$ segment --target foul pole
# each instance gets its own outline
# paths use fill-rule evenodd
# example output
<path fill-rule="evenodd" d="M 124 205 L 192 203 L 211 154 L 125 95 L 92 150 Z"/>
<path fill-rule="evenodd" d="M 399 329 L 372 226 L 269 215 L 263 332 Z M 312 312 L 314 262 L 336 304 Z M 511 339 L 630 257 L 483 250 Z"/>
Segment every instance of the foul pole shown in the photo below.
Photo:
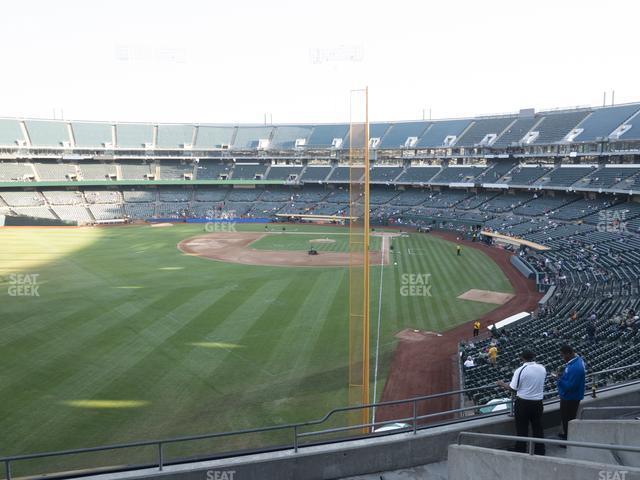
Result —
<path fill-rule="evenodd" d="M 370 272 L 369 249 L 370 245 L 369 238 L 370 227 L 369 220 L 370 207 L 369 190 L 369 130 L 368 107 L 368 86 L 364 89 L 351 91 L 349 142 L 349 201 L 350 211 L 349 215 L 352 219 L 349 224 L 349 405 L 360 405 L 370 403 L 370 313 L 369 280 Z M 351 419 L 352 425 L 369 423 L 369 409 L 360 409 Z M 365 426 L 364 431 L 369 431 Z"/>

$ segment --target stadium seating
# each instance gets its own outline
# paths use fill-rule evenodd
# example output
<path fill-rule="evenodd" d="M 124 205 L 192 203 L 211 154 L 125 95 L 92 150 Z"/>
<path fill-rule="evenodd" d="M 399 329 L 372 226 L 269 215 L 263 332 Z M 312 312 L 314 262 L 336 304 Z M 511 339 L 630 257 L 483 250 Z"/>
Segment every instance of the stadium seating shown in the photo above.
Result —
<path fill-rule="evenodd" d="M 266 180 L 289 180 L 291 177 L 296 179 L 300 177 L 303 167 L 301 166 L 280 166 L 272 165 L 269 169 L 267 173 Z"/>
<path fill-rule="evenodd" d="M 331 171 L 331 167 L 325 166 L 307 166 L 303 173 L 301 177 L 301 182 L 323 182 Z"/>
<path fill-rule="evenodd" d="M 34 162 L 33 165 L 37 173 L 39 180 L 44 181 L 64 181 L 77 175 L 77 171 L 75 165 L 66 163 L 48 162 L 41 161 L 43 162 Z"/>
<path fill-rule="evenodd" d="M 400 123 L 394 123 L 389 129 L 384 137 L 382 138 L 378 148 L 385 148 L 396 149 L 405 147 L 408 138 L 413 137 L 419 139 L 425 131 L 431 124 L 427 122 L 402 122 Z"/>
<path fill-rule="evenodd" d="M 254 150 L 258 148 L 260 140 L 270 140 L 273 131 L 273 127 L 252 127 L 242 126 L 237 129 L 232 148 L 243 150 Z"/>
<path fill-rule="evenodd" d="M 441 167 L 437 166 L 413 166 L 406 169 L 404 173 L 395 181 L 398 183 L 407 183 L 426 184 L 436 175 L 441 171 Z"/>
<path fill-rule="evenodd" d="M 402 173 L 404 169 L 400 166 L 378 166 L 370 168 L 370 182 L 390 183 Z"/>
<path fill-rule="evenodd" d="M 159 189 L 158 192 L 159 202 L 190 202 L 192 195 L 192 191 L 185 189 Z"/>
<path fill-rule="evenodd" d="M 195 132 L 193 125 L 181 125 L 159 124 L 157 128 L 157 136 L 156 147 L 161 148 L 178 149 L 193 144 L 193 139 Z"/>
<path fill-rule="evenodd" d="M 112 190 L 84 190 L 84 196 L 88 204 L 113 204 L 122 203 L 123 199 L 122 195 L 120 191 Z"/>
<path fill-rule="evenodd" d="M 130 203 L 128 202 L 139 203 L 155 202 L 157 193 L 155 190 L 123 190 L 123 195 L 125 202 Z"/>
<path fill-rule="evenodd" d="M 445 145 L 445 141 L 448 137 L 456 139 L 466 128 L 469 124 L 470 120 L 462 119 L 464 120 L 450 120 L 438 121 L 431 123 L 427 130 L 422 135 L 417 144 L 417 148 L 440 148 Z"/>
<path fill-rule="evenodd" d="M 314 127 L 310 136 L 307 142 L 307 146 L 313 148 L 326 148 L 331 147 L 334 139 L 338 138 L 342 140 L 347 134 L 349 126 L 345 124 L 338 124 L 336 125 L 319 125 Z"/>
<path fill-rule="evenodd" d="M 313 127 L 307 126 L 279 126 L 275 128 L 270 144 L 270 149 L 278 149 L 289 150 L 295 147 L 296 140 L 301 139 L 306 142 L 310 135 Z"/>
<path fill-rule="evenodd" d="M 351 170 L 349 166 L 336 166 L 332 171 L 330 175 L 327 179 L 327 182 L 342 182 L 342 183 L 350 181 Z M 353 169 L 355 174 L 363 173 L 360 169 Z M 362 178 L 359 174 L 357 179 L 354 178 L 355 181 L 359 181 Z"/>
<path fill-rule="evenodd" d="M 177 160 L 161 160 L 159 163 L 159 175 L 161 180 L 178 180 L 186 178 L 185 176 L 190 175 L 193 177 L 194 169 L 194 165 L 189 162 L 184 162 Z"/>
<path fill-rule="evenodd" d="M 2 191 L 2 197 L 5 203 L 10 206 L 36 206 L 45 204 L 45 199 L 39 192 L 29 191 Z"/>
<path fill-rule="evenodd" d="M 575 111 L 554 113 L 549 113 L 545 114 L 541 122 L 533 129 L 539 133 L 534 142 L 536 144 L 548 144 L 562 141 L 566 135 L 570 133 L 572 129 L 576 127 L 590 112 L 586 110 L 579 110 Z"/>
<path fill-rule="evenodd" d="M 71 145 L 71 140 L 69 134 L 68 126 L 67 122 L 42 120 L 26 120 L 25 122 L 29 135 L 32 146 L 45 147 L 61 147 L 64 145 Z"/>
<path fill-rule="evenodd" d="M 224 176 L 228 178 L 232 169 L 232 165 L 213 160 L 200 160 L 195 169 L 196 175 L 196 179 L 203 180 L 217 180 Z"/>
<path fill-rule="evenodd" d="M 119 162 L 120 170 L 122 175 L 122 179 L 133 180 L 142 180 L 147 179 L 151 175 L 155 175 L 155 167 L 146 163 L 139 161 L 123 161 Z"/>
<path fill-rule="evenodd" d="M 44 191 L 42 192 L 48 203 L 52 205 L 78 205 L 84 203 L 84 200 L 81 193 L 76 191 Z"/>
<path fill-rule="evenodd" d="M 235 129 L 234 127 L 224 126 L 200 125 L 197 129 L 195 145 L 194 147 L 200 149 L 220 149 L 226 146 L 230 146 L 234 133 Z"/>
<path fill-rule="evenodd" d="M 593 188 L 610 188 L 621 183 L 626 179 L 640 172 L 640 169 L 636 167 L 614 167 L 608 168 L 606 166 L 591 173 L 582 180 L 578 181 L 577 186 Z"/>
<path fill-rule="evenodd" d="M 153 145 L 153 126 L 150 124 L 124 124 L 116 124 L 116 143 L 119 148 L 143 148 L 147 145 Z"/>
<path fill-rule="evenodd" d="M 125 215 L 123 206 L 119 204 L 95 204 L 88 207 L 94 219 L 98 221 L 105 220 L 123 219 Z"/>
<path fill-rule="evenodd" d="M 0 146 L 9 146 L 16 147 L 20 142 L 24 142 L 25 140 L 19 121 L 14 119 L 0 119 Z"/>
<path fill-rule="evenodd" d="M 501 117 L 497 118 L 488 118 L 476 120 L 461 136 L 456 143 L 456 147 L 473 147 L 481 143 L 487 135 L 494 135 L 497 137 L 510 125 L 517 119 L 514 117 Z"/>
<path fill-rule="evenodd" d="M 25 180 L 26 178 L 33 177 L 35 173 L 31 165 L 23 162 L 19 163 L 13 162 L 0 162 L 0 182 L 21 181 Z"/>
<path fill-rule="evenodd" d="M 538 117 L 533 116 L 529 117 L 519 118 L 513 124 L 508 127 L 492 145 L 493 148 L 507 148 L 513 145 L 518 145 L 525 135 L 528 132 L 539 122 L 540 118 Z"/>
<path fill-rule="evenodd" d="M 444 169 L 430 180 L 430 183 L 440 184 L 459 183 L 465 183 L 472 182 L 474 178 L 483 172 L 484 168 L 465 166 L 450 166 Z"/>
<path fill-rule="evenodd" d="M 594 171 L 596 167 L 590 166 L 572 166 L 559 167 L 545 174 L 533 184 L 536 185 L 544 185 L 548 187 L 552 186 L 557 187 L 568 187 L 572 185 L 582 178 L 588 175 Z"/>
<path fill-rule="evenodd" d="M 263 164 L 246 164 L 236 163 L 233 169 L 232 175 L 232 179 L 237 180 L 253 180 L 257 178 L 263 178 L 267 167 Z"/>
<path fill-rule="evenodd" d="M 72 122 L 72 128 L 76 147 L 85 148 L 103 148 L 109 144 L 113 147 L 114 143 L 113 138 L 112 125 L 106 123 L 90 122 Z"/>
<path fill-rule="evenodd" d="M 61 220 L 76 222 L 80 224 L 85 224 L 90 223 L 94 220 L 89 212 L 86 207 L 77 205 L 52 205 L 51 208 L 55 213 Z"/>
<path fill-rule="evenodd" d="M 617 127 L 621 125 L 636 112 L 638 111 L 638 105 L 624 105 L 620 106 L 602 108 L 594 111 L 576 127 L 582 130 L 573 140 L 575 142 L 582 142 L 595 141 L 599 139 L 607 138 Z"/>
<path fill-rule="evenodd" d="M 88 161 L 83 161 L 78 164 L 78 169 L 81 179 L 86 180 L 107 180 L 117 177 L 117 169 L 115 163 L 107 163 Z"/>
<path fill-rule="evenodd" d="M 531 185 L 538 179 L 550 171 L 552 167 L 522 165 L 512 170 L 495 183 L 506 183 L 510 185 Z"/>

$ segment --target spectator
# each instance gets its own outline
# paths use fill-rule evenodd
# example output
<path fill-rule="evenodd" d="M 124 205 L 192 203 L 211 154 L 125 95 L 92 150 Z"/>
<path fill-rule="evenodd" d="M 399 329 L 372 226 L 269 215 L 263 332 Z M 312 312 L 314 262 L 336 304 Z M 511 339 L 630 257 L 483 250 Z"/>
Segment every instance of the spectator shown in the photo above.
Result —
<path fill-rule="evenodd" d="M 545 438 L 542 424 L 543 404 L 543 395 L 546 372 L 545 367 L 535 362 L 535 354 L 529 350 L 524 350 L 521 354 L 522 365 L 516 369 L 509 384 L 501 380 L 497 381 L 497 385 L 516 394 L 514 411 L 517 436 L 525 437 L 529 435 L 529 424 L 531 424 L 532 436 L 538 438 Z M 534 450 L 535 455 L 545 455 L 545 444 L 535 443 Z M 516 442 L 515 452 L 526 453 L 526 442 Z"/>
<path fill-rule="evenodd" d="M 585 367 L 583 359 L 575 353 L 572 347 L 568 345 L 563 345 L 560 349 L 560 353 L 565 363 L 562 371 L 558 373 L 557 387 L 560 398 L 560 412 L 562 424 L 562 431 L 558 436 L 566 441 L 568 432 L 568 422 L 576 418 L 580 402 L 584 398 L 585 382 Z"/>
<path fill-rule="evenodd" d="M 492 343 L 488 349 L 487 351 L 489 363 L 495 366 L 496 365 L 497 359 L 498 350 L 496 345 Z"/>
<path fill-rule="evenodd" d="M 594 341 L 596 336 L 596 332 L 597 330 L 595 322 L 590 319 L 589 322 L 586 327 L 586 332 L 587 336 L 590 341 Z"/>
<path fill-rule="evenodd" d="M 464 363 L 464 367 L 466 368 L 470 368 L 475 366 L 475 363 L 472 357 L 470 356 L 468 356 Z"/>
<path fill-rule="evenodd" d="M 479 332 L 481 325 L 480 321 L 476 320 L 473 325 L 473 337 L 477 337 L 479 334 Z"/>

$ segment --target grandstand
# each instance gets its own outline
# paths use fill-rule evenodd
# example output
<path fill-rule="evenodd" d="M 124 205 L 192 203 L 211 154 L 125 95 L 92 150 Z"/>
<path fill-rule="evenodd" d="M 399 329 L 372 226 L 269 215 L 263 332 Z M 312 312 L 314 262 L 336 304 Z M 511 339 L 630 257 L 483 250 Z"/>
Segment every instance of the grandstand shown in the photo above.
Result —
<path fill-rule="evenodd" d="M 532 291 L 552 292 L 531 318 L 511 324 L 499 339 L 483 338 L 460 346 L 462 354 L 477 358 L 477 366 L 462 373 L 463 396 L 450 405 L 466 410 L 447 415 L 454 425 L 437 427 L 464 430 L 463 422 L 496 422 L 504 432 L 509 432 L 509 419 L 486 413 L 487 403 L 504 397 L 493 385 L 497 376 L 507 377 L 518 363 L 518 352 L 526 346 L 534 348 L 550 370 L 559 366 L 558 345 L 569 340 L 587 360 L 590 373 L 638 362 L 638 321 L 621 322 L 640 306 L 640 140 L 633 142 L 640 103 L 623 106 L 475 117 L 463 119 L 373 123 L 371 127 L 371 220 L 374 227 L 408 230 L 408 243 L 421 238 L 415 229 L 436 231 L 450 239 L 493 252 L 478 229 L 537 244 L 549 250 L 521 249 L 507 241 L 498 251 L 523 263 Z M 350 169 L 348 163 L 349 128 L 348 124 L 224 125 L 89 122 L 5 119 L 0 122 L 0 141 L 2 145 L 0 213 L 10 217 L 85 224 L 146 222 L 210 231 L 214 220 L 283 222 L 282 215 L 343 215 L 348 214 Z M 233 299 L 256 294 L 243 286 L 230 286 L 223 301 L 244 315 L 243 304 Z M 637 369 L 600 378 L 595 387 L 606 390 L 612 383 L 633 381 L 640 373 Z M 499 363 L 496 368 L 484 362 L 486 348 L 494 340 L 499 342 Z M 435 419 L 416 419 L 416 438 L 432 435 Z M 402 250 L 396 259 L 410 264 L 430 255 L 425 251 Z M 153 248 L 177 259 L 176 242 L 157 241 Z M 586 338 L 586 326 L 592 313 L 599 319 L 596 340 Z M 105 228 L 94 228 L 97 240 L 107 246 L 112 238 Z M 113 285 L 119 289 L 147 288 L 132 281 Z M 209 310 L 198 315 L 198 297 L 185 305 L 203 319 Z M 285 297 L 270 295 L 271 282 L 263 289 L 275 306 Z M 548 379 L 546 399 L 555 402 L 554 383 Z M 138 242 L 135 249 L 148 262 L 145 242 Z M 177 267 L 168 262 L 152 268 L 164 272 Z M 425 405 L 416 407 L 417 413 L 434 415 Z M 266 268 L 255 278 L 272 276 L 274 271 Z M 293 328 L 277 334 L 291 340 Z M 252 232 L 262 232 L 275 227 L 259 225 Z M 185 298 L 195 294 L 189 285 L 184 287 Z M 575 322 L 566 320 L 574 310 L 578 313 Z M 439 441 L 445 448 L 452 438 Z M 302 221 L 290 230 L 304 228 Z M 445 462 L 444 452 L 436 460 Z"/>

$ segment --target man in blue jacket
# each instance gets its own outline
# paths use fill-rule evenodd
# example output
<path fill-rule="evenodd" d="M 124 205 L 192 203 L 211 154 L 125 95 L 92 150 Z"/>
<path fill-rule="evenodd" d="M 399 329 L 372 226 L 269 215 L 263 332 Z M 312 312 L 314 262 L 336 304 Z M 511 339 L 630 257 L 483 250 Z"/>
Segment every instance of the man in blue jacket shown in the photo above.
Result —
<path fill-rule="evenodd" d="M 568 345 L 563 345 L 560 349 L 561 355 L 565 363 L 562 373 L 558 377 L 557 385 L 560 398 L 560 410 L 563 432 L 559 435 L 563 439 L 567 439 L 569 421 L 576 418 L 580 402 L 584 398 L 585 384 L 585 365 L 583 360 L 580 356 L 576 355 L 572 347 Z"/>

